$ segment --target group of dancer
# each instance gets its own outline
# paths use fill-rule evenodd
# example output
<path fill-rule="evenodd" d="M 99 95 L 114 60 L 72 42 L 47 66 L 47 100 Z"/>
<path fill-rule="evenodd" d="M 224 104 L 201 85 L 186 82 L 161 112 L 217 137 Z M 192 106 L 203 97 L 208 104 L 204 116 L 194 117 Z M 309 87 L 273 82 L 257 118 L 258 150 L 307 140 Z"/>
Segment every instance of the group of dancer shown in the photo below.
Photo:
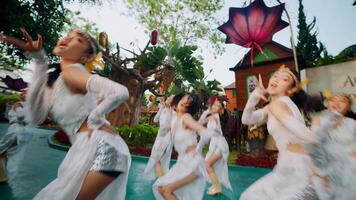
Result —
<path fill-rule="evenodd" d="M 198 122 L 193 117 L 198 111 L 200 106 L 196 97 L 190 94 L 182 94 L 170 97 L 159 105 L 160 109 L 155 117 L 155 121 L 159 123 L 159 128 L 156 140 L 153 146 L 150 158 L 144 172 L 146 179 L 157 179 L 153 185 L 153 189 L 156 199 L 191 199 L 193 195 L 197 199 L 202 199 L 204 195 L 205 185 L 207 180 L 213 184 L 207 191 L 207 195 L 214 195 L 222 193 L 222 185 L 228 190 L 232 190 L 228 175 L 227 159 L 229 154 L 229 147 L 222 133 L 219 114 L 224 110 L 223 102 L 218 98 L 214 98 L 209 107 L 201 116 Z M 172 152 L 172 145 L 178 153 L 178 158 L 176 163 L 169 170 L 169 165 Z M 202 148 L 210 141 L 209 149 L 204 159 L 202 155 Z M 199 143 L 197 137 L 200 136 Z"/>
<path fill-rule="evenodd" d="M 70 138 L 72 145 L 58 169 L 57 178 L 38 193 L 33 199 L 75 199 L 79 200 L 102 199 L 125 199 L 127 182 L 131 161 L 130 152 L 125 142 L 112 128 L 105 116 L 130 97 L 126 87 L 96 74 L 91 74 L 84 65 L 92 62 L 99 50 L 96 40 L 84 31 L 73 30 L 59 40 L 53 51 L 54 55 L 60 57 L 60 63 L 53 72 L 48 72 L 48 60 L 42 48 L 42 39 L 40 34 L 35 42 L 23 28 L 24 41 L 10 36 L 0 35 L 0 40 L 13 45 L 24 51 L 35 66 L 34 75 L 26 96 L 24 121 L 31 126 L 39 125 L 49 116 L 63 128 Z M 300 106 L 294 97 L 301 93 L 298 76 L 288 68 L 280 68 L 271 77 L 266 90 L 259 76 L 259 85 L 249 97 L 242 116 L 242 123 L 247 125 L 267 123 L 268 132 L 274 137 L 279 153 L 276 167 L 271 172 L 254 183 L 239 198 L 243 200 L 338 199 L 345 200 L 356 199 L 356 192 L 352 189 L 356 165 L 356 124 L 354 120 L 346 117 L 351 108 L 352 102 L 348 95 L 335 95 L 328 100 L 328 110 L 319 119 L 315 119 L 312 127 L 307 127 Z M 207 180 L 212 184 L 206 194 L 213 195 L 232 190 L 228 175 L 227 158 L 229 154 L 229 147 L 222 133 L 219 116 L 224 109 L 224 104 L 219 98 L 215 98 L 197 122 L 195 118 L 200 109 L 197 97 L 191 94 L 178 94 L 161 101 L 155 121 L 160 123 L 156 140 L 153 146 L 151 155 L 144 172 L 146 179 L 156 179 L 152 186 L 156 199 L 174 200 L 203 199 Z M 170 160 L 173 148 L 178 152 L 178 158 L 175 164 L 170 168 Z M 0 153 L 11 147 L 18 143 L 0 143 Z M 261 99 L 269 102 L 263 108 L 255 110 Z M 209 142 L 209 149 L 204 158 L 203 149 Z M 22 123 L 18 119 L 13 123 Z"/>
<path fill-rule="evenodd" d="M 240 200 L 256 200 L 260 199 L 277 200 L 304 199 L 347 200 L 356 199 L 356 193 L 354 189 L 355 171 L 356 125 L 355 120 L 345 116 L 351 111 L 352 101 L 350 96 L 345 94 L 337 94 L 328 98 L 328 111 L 322 114 L 320 119 L 314 119 L 313 125 L 309 128 L 305 125 L 304 115 L 309 114 L 301 107 L 306 103 L 305 92 L 301 91 L 299 80 L 294 72 L 288 68 L 282 67 L 270 77 L 267 89 L 264 88 L 261 76 L 259 78 L 259 85 L 250 96 L 244 110 L 242 117 L 242 123 L 249 125 L 267 123 L 268 132 L 274 137 L 278 151 L 278 159 L 273 171 L 258 180 L 242 193 Z M 266 94 L 270 98 L 269 103 L 261 109 L 255 110 L 261 99 L 267 101 Z"/>

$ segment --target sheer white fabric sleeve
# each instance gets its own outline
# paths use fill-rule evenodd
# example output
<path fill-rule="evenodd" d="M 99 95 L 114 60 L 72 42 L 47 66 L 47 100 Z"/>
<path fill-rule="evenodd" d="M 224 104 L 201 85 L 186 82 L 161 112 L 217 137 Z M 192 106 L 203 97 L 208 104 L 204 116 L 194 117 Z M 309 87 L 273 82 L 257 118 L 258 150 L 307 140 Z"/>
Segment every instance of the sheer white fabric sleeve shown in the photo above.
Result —
<path fill-rule="evenodd" d="M 46 55 L 43 49 L 41 51 L 33 53 L 26 53 L 26 56 L 32 59 L 31 65 L 35 67 L 33 75 L 26 97 L 25 109 L 26 111 L 25 121 L 31 125 L 37 125 L 42 123 L 46 118 L 48 114 L 51 104 L 51 90 L 47 86 L 48 75 L 47 73 L 48 67 L 48 63 Z"/>
<path fill-rule="evenodd" d="M 245 106 L 242 116 L 241 120 L 243 124 L 247 125 L 251 125 L 263 123 L 264 121 L 264 113 L 262 109 L 255 110 L 255 106 L 257 106 L 260 100 L 260 95 L 261 97 L 262 93 L 260 89 L 256 88 L 251 94 Z"/>
<path fill-rule="evenodd" d="M 87 82 L 87 91 L 92 94 L 103 99 L 97 106 L 97 107 L 92 110 L 88 117 L 88 127 L 92 129 L 98 129 L 107 122 L 105 118 L 105 114 L 109 113 L 122 103 L 129 97 L 129 93 L 126 87 L 122 85 L 105 78 L 98 75 L 91 75 Z"/>
<path fill-rule="evenodd" d="M 165 107 L 161 104 L 159 104 L 159 109 L 155 116 L 153 120 L 155 123 L 158 123 L 160 118 L 161 113 L 164 108 Z"/>
<path fill-rule="evenodd" d="M 210 128 L 204 128 L 199 132 L 200 138 L 200 139 L 197 145 L 196 150 L 197 152 L 201 153 L 204 146 L 209 143 L 210 139 L 214 136 L 220 136 L 218 135 L 222 134 L 221 129 L 217 123 L 217 121 L 213 119 L 210 119 L 208 123 L 208 127 Z"/>
<path fill-rule="evenodd" d="M 221 135 L 223 135 L 220 123 L 220 120 L 216 118 L 220 117 L 215 115 L 214 114 L 213 118 L 208 121 L 207 128 L 210 130 L 220 134 Z"/>
<path fill-rule="evenodd" d="M 292 132 L 292 134 L 296 136 L 302 143 L 311 143 L 315 141 L 315 138 L 313 134 L 310 129 L 306 127 L 306 125 L 302 122 L 298 120 L 293 116 L 289 116 L 282 119 L 280 119 L 280 121 L 283 125 L 285 127 Z"/>
<path fill-rule="evenodd" d="M 198 121 L 198 123 L 202 124 L 203 125 L 207 116 L 210 112 L 210 110 L 208 109 L 204 111 L 200 117 Z"/>
<path fill-rule="evenodd" d="M 171 124 L 172 112 L 169 112 L 168 108 L 163 108 L 160 114 L 159 123 L 159 130 L 158 134 L 159 136 L 163 136 L 170 132 L 171 128 Z"/>
<path fill-rule="evenodd" d="M 217 132 L 209 129 L 203 128 L 199 133 L 200 137 L 199 141 L 197 145 L 196 150 L 197 152 L 201 153 L 204 146 L 209 143 L 210 139 L 214 136 L 218 136 L 220 134 Z"/>
<path fill-rule="evenodd" d="M 333 128 L 333 127 L 337 121 L 338 117 L 339 118 L 343 116 L 338 112 L 328 112 L 324 118 L 320 119 L 320 124 L 318 125 L 312 125 L 311 128 L 312 131 L 316 137 L 317 141 L 321 142 L 321 141 L 325 139 L 327 135 L 326 132 L 328 132 L 328 130 Z"/>

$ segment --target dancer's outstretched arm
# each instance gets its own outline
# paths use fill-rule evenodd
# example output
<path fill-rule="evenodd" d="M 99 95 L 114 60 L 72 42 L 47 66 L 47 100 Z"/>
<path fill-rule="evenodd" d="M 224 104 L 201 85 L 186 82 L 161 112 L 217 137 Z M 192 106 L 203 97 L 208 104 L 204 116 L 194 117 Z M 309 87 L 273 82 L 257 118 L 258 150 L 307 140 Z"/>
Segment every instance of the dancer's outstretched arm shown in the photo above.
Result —
<path fill-rule="evenodd" d="M 95 109 L 94 108 L 88 117 L 88 127 L 92 129 L 98 129 L 107 122 L 105 119 L 105 115 L 114 109 L 123 102 L 129 97 L 129 93 L 126 87 L 120 84 L 98 75 L 92 75 L 87 72 L 74 67 L 70 67 L 62 72 L 62 77 L 69 87 L 72 87 L 78 90 L 88 92 L 102 99 Z"/>
<path fill-rule="evenodd" d="M 160 136 L 164 136 L 168 133 L 170 132 L 171 128 L 171 112 L 161 112 L 160 115 L 159 124 L 159 128 L 158 135 Z M 168 109 L 167 107 L 166 109 Z"/>
<path fill-rule="evenodd" d="M 210 116 L 208 119 L 208 128 L 213 131 L 219 133 L 221 135 L 223 135 L 221 128 L 221 124 L 220 126 L 218 119 L 217 120 L 216 116 Z"/>
<path fill-rule="evenodd" d="M 153 120 L 155 123 L 158 123 L 163 109 L 165 108 L 163 104 L 163 103 L 160 102 L 159 107 L 159 109 L 155 116 Z"/>
<path fill-rule="evenodd" d="M 198 123 L 204 125 L 205 123 L 206 118 L 209 113 L 210 115 L 210 111 L 209 108 L 203 112 L 200 117 L 198 121 Z"/>
<path fill-rule="evenodd" d="M 196 149 L 198 151 L 196 152 L 201 152 L 205 144 L 207 144 L 212 136 L 214 135 L 218 135 L 220 134 L 216 132 L 208 129 L 204 127 L 196 121 L 195 121 L 191 115 L 187 114 L 186 113 L 183 117 L 183 122 L 186 127 L 193 130 L 199 134 L 200 138 L 199 142 Z"/>
<path fill-rule="evenodd" d="M 32 63 L 35 67 L 32 80 L 27 93 L 26 102 L 26 117 L 25 121 L 30 124 L 34 125 L 41 124 L 47 117 L 50 105 L 51 96 L 51 92 L 46 84 L 48 79 L 48 75 L 47 73 L 48 67 L 48 63 L 47 58 L 45 53 L 42 49 L 42 37 L 38 33 L 38 38 L 35 42 L 24 28 L 20 30 L 25 38 L 25 40 L 21 40 L 10 36 L 0 35 L 0 41 L 2 41 L 15 46 L 20 49 L 24 51 L 27 56 L 32 59 Z"/>
<path fill-rule="evenodd" d="M 263 85 L 261 75 L 259 75 L 259 84 L 251 94 L 245 106 L 241 120 L 243 124 L 248 125 L 250 125 L 261 124 L 265 122 L 267 117 L 267 113 L 268 113 L 266 108 L 255 110 L 256 105 L 257 106 L 261 99 L 267 101 L 266 97 L 264 96 L 268 93 L 267 92 Z"/>

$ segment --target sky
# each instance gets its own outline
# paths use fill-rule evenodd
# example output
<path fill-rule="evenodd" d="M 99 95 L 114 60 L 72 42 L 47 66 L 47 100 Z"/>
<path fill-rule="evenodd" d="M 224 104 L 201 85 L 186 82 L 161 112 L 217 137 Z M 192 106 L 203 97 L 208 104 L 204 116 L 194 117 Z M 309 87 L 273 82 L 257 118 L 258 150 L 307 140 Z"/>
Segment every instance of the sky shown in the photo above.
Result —
<path fill-rule="evenodd" d="M 316 28 L 318 32 L 318 38 L 326 47 L 330 54 L 335 55 L 347 47 L 356 43 L 356 6 L 352 6 L 354 0 L 303 0 L 304 10 L 307 17 L 307 23 L 310 23 L 314 15 L 317 21 Z M 145 33 L 145 28 L 139 24 L 136 18 L 127 14 L 129 13 L 122 0 L 111 0 L 99 5 L 86 5 L 73 3 L 65 6 L 73 11 L 80 11 L 82 16 L 97 24 L 100 32 L 104 31 L 108 33 L 110 41 L 117 42 L 123 47 L 131 49 L 139 47 L 143 48 L 149 39 L 149 35 Z M 234 82 L 234 73 L 228 69 L 234 67 L 248 50 L 239 46 L 232 44 L 224 44 L 226 48 L 225 52 L 220 56 L 214 57 L 211 49 L 205 48 L 205 45 L 198 45 L 201 49 L 201 54 L 204 59 L 204 69 L 207 75 L 210 68 L 214 71 L 209 75 L 208 80 L 217 79 L 224 86 Z M 298 5 L 298 0 L 281 0 L 286 3 L 286 8 L 291 17 L 293 31 L 296 38 L 297 35 Z M 229 7 L 241 7 L 245 0 L 225 0 L 224 6 L 216 15 L 224 21 L 228 21 L 228 11 Z M 273 40 L 290 48 L 290 29 L 288 27 L 274 35 Z M 277 5 L 277 0 L 264 0 L 267 6 L 272 6 Z M 284 15 L 283 20 L 288 21 Z M 221 25 L 217 23 L 216 27 Z M 134 46 L 131 45 L 134 41 Z"/>

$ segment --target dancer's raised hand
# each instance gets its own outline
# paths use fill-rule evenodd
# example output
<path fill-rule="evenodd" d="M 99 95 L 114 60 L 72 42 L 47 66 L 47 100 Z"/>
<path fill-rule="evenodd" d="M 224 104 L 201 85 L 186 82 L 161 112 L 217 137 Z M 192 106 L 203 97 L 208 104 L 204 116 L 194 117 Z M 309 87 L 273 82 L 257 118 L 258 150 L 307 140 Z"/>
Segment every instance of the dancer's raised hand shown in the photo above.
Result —
<path fill-rule="evenodd" d="M 258 81 L 255 77 L 255 82 L 258 82 L 258 84 L 255 89 L 251 95 L 252 96 L 254 97 L 251 97 L 255 99 L 255 102 L 258 98 L 258 100 L 263 99 L 261 100 L 267 101 L 267 99 L 265 95 L 267 94 L 267 91 L 264 86 L 263 83 L 261 75 L 259 73 Z"/>
<path fill-rule="evenodd" d="M 2 41 L 15 46 L 20 49 L 26 52 L 36 52 L 42 49 L 42 37 L 39 33 L 37 36 L 38 37 L 36 41 L 34 41 L 25 29 L 21 28 L 20 30 L 25 38 L 25 40 L 21 40 L 17 38 L 0 34 L 0 41 Z"/>

